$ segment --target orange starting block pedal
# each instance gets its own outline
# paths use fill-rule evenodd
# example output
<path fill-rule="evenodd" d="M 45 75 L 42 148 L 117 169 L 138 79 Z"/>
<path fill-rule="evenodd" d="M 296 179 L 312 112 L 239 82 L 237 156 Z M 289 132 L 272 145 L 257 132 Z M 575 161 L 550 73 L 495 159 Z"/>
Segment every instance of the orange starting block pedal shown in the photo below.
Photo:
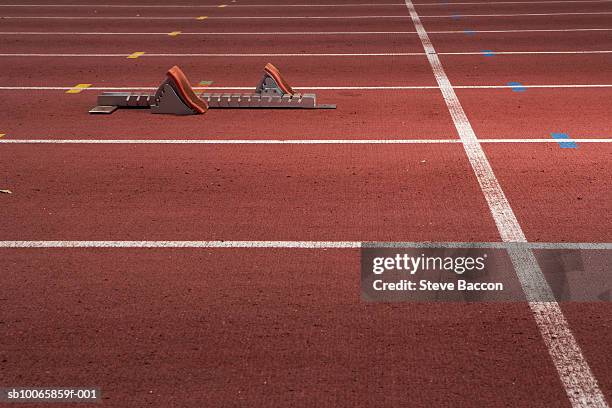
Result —
<path fill-rule="evenodd" d="M 152 113 L 183 115 L 204 114 L 207 109 L 220 108 L 236 109 L 241 108 L 278 108 L 301 109 L 335 109 L 337 105 L 321 105 L 316 103 L 316 94 L 297 94 L 282 76 L 277 68 L 272 64 L 268 63 L 264 69 L 264 76 L 256 88 L 254 93 L 247 94 L 213 93 L 207 93 L 196 95 L 183 72 L 176 65 L 167 72 L 167 78 L 160 86 L 154 95 L 129 92 L 104 92 L 97 97 L 98 106 L 88 111 L 93 114 L 109 114 L 120 108 L 150 108 Z"/>

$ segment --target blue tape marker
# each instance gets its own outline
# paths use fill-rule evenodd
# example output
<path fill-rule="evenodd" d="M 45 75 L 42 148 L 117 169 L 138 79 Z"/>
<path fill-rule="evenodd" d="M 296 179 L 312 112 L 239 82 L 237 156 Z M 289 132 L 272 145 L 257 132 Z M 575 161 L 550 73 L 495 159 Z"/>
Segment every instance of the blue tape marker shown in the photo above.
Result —
<path fill-rule="evenodd" d="M 453 20 L 457 20 L 463 17 L 460 15 L 451 15 L 451 17 Z"/>
<path fill-rule="evenodd" d="M 471 36 L 475 35 L 475 31 L 468 29 L 464 29 L 464 33 L 467 35 Z"/>
<path fill-rule="evenodd" d="M 492 57 L 495 56 L 495 52 L 491 50 L 482 50 L 481 52 L 484 56 L 488 57 Z"/>
<path fill-rule="evenodd" d="M 577 148 L 577 144 L 573 141 L 572 142 L 570 136 L 564 133 L 551 133 L 551 135 L 553 139 L 562 140 L 569 140 L 571 141 L 563 142 L 559 142 L 560 149 L 561 148 Z"/>
<path fill-rule="evenodd" d="M 520 82 L 509 82 L 507 85 L 511 87 L 513 92 L 525 92 L 527 88 L 523 86 Z"/>

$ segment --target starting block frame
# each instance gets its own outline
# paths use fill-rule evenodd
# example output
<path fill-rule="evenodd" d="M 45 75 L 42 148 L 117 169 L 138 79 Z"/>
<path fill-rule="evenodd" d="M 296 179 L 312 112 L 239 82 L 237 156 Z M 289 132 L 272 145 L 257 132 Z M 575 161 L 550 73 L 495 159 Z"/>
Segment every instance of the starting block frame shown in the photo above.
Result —
<path fill-rule="evenodd" d="M 149 108 L 152 113 L 159 114 L 190 115 L 203 113 L 208 109 L 335 109 L 337 105 L 327 104 L 317 104 L 315 94 L 308 94 L 295 93 L 282 77 L 276 67 L 268 63 L 265 68 L 265 74 L 253 93 L 204 93 L 198 94 L 194 92 L 180 69 L 176 66 L 168 71 L 168 77 L 160 86 L 154 95 L 140 92 L 104 92 L 97 97 L 97 105 L 88 112 L 94 114 L 111 114 L 116 110 L 120 108 L 144 109 Z"/>

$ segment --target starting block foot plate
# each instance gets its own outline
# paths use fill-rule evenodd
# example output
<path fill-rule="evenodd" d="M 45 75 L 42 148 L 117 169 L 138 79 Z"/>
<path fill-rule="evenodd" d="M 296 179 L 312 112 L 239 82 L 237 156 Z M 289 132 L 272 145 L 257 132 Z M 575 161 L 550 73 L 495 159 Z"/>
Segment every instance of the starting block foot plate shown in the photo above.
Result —
<path fill-rule="evenodd" d="M 111 114 L 116 110 L 118 109 L 118 106 L 114 106 L 100 105 L 102 106 L 97 106 L 93 108 L 89 111 L 89 113 L 94 114 Z"/>

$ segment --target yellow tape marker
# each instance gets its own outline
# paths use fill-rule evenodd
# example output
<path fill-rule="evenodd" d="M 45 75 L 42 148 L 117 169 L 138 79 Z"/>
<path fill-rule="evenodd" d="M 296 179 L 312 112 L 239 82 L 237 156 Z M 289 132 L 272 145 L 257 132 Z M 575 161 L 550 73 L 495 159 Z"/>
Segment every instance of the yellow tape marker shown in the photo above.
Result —
<path fill-rule="evenodd" d="M 135 52 L 126 57 L 129 59 L 136 59 L 145 54 L 145 52 Z"/>
<path fill-rule="evenodd" d="M 78 84 L 73 87 L 65 92 L 66 93 L 71 94 L 75 94 L 79 93 L 88 88 L 92 86 L 92 84 Z"/>
<path fill-rule="evenodd" d="M 179 35 L 180 33 L 181 35 L 181 31 L 175 31 L 168 33 L 168 36 L 175 37 Z"/>
<path fill-rule="evenodd" d="M 227 5 L 226 4 L 222 4 L 217 7 L 222 8 L 227 7 Z"/>
<path fill-rule="evenodd" d="M 201 16 L 197 17 L 197 20 L 204 20 L 208 18 L 208 16 Z"/>
<path fill-rule="evenodd" d="M 6 135 L 2 133 L 0 133 L 0 138 L 1 138 Z"/>

